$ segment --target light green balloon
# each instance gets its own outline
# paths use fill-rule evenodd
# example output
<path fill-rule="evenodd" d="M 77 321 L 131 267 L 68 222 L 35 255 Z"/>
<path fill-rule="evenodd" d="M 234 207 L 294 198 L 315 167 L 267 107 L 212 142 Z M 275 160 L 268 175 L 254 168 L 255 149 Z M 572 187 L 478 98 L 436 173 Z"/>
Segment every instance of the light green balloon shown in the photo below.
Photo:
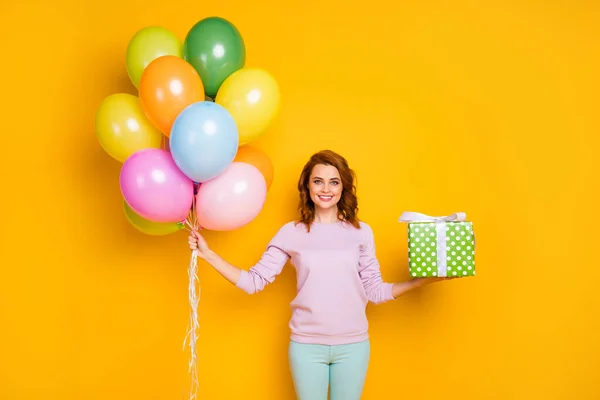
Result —
<path fill-rule="evenodd" d="M 126 55 L 126 66 L 129 77 L 136 88 L 138 87 L 143 72 L 149 63 L 158 57 L 167 55 L 176 56 L 182 58 L 182 43 L 174 33 L 167 29 L 159 26 L 149 26 L 140 30 L 133 36 L 128 45 Z"/>
<path fill-rule="evenodd" d="M 167 223 L 155 222 L 144 218 L 139 215 L 123 200 L 124 212 L 127 219 L 138 231 L 146 234 L 156 236 L 162 236 L 174 233 L 184 228 L 184 224 L 179 222 Z"/>

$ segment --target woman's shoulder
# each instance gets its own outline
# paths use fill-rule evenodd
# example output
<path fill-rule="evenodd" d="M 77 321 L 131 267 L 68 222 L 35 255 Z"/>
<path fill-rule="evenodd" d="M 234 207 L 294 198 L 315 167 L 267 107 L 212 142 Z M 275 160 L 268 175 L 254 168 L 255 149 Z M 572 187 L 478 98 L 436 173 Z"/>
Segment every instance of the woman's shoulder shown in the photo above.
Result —
<path fill-rule="evenodd" d="M 335 224 L 330 224 L 333 228 L 333 226 L 337 226 L 339 228 L 356 230 L 357 231 L 368 235 L 372 235 L 372 229 L 370 224 L 362 220 L 358 220 L 356 224 L 351 223 L 348 221 L 339 221 Z M 278 233 L 285 234 L 285 233 L 302 232 L 306 233 L 307 229 L 305 225 L 302 221 L 296 220 L 291 220 L 280 225 L 278 229 Z"/>
<path fill-rule="evenodd" d="M 294 242 L 294 222 L 290 221 L 283 224 L 276 228 L 275 232 L 272 237 L 269 243 L 269 246 L 274 246 L 278 247 L 282 249 L 286 249 L 290 242 Z"/>
<path fill-rule="evenodd" d="M 358 220 L 359 227 L 362 229 L 371 230 L 371 228 L 370 224 L 362 220 Z"/>
<path fill-rule="evenodd" d="M 362 220 L 358 220 L 358 229 L 363 232 L 367 234 L 372 234 L 372 228 L 370 224 Z"/>
<path fill-rule="evenodd" d="M 359 230 L 361 237 L 365 240 L 369 241 L 373 240 L 374 236 L 373 230 L 370 224 L 364 221 L 360 220 L 359 221 Z"/>
<path fill-rule="evenodd" d="M 278 229 L 277 235 L 288 235 L 298 230 L 303 227 L 303 224 L 297 221 L 294 220 L 283 223 Z"/>

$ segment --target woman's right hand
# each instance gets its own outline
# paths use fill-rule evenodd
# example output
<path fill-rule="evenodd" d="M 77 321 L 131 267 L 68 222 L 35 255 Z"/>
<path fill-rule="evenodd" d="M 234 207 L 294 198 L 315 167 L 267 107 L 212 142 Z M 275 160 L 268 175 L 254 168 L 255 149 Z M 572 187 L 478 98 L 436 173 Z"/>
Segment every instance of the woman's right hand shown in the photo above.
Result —
<path fill-rule="evenodd" d="M 199 257 L 203 259 L 206 259 L 210 252 L 210 249 L 205 239 L 195 230 L 190 233 L 188 240 L 190 247 L 192 251 L 196 250 Z"/>

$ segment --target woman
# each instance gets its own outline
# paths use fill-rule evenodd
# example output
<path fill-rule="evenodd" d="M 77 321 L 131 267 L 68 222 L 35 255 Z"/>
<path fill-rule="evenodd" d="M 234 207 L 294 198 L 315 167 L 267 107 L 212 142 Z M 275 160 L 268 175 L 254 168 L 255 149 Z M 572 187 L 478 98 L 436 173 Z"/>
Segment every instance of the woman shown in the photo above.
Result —
<path fill-rule="evenodd" d="M 189 238 L 190 248 L 211 265 L 230 282 L 249 294 L 258 292 L 274 281 L 288 260 L 295 266 L 297 274 L 297 295 L 291 303 L 292 315 L 289 325 L 291 332 L 289 348 L 289 362 L 298 400 L 327 400 L 328 389 L 332 400 L 349 400 L 360 399 L 369 363 L 370 347 L 366 309 L 368 301 L 377 304 L 393 300 L 409 290 L 445 278 L 422 278 L 394 284 L 383 281 L 375 252 L 374 237 L 370 226 L 357 218 L 357 200 L 354 174 L 343 157 L 330 150 L 315 153 L 303 168 L 298 184 L 300 196 L 300 220 L 284 224 L 272 239 L 258 263 L 247 272 L 228 263 L 210 249 L 205 240 L 195 231 Z"/>

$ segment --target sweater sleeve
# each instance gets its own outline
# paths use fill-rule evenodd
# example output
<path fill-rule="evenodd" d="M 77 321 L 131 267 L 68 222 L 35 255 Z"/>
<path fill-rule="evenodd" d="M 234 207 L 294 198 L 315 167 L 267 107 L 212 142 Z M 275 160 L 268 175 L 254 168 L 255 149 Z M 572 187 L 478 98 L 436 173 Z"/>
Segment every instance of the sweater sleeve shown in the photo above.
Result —
<path fill-rule="evenodd" d="M 285 250 L 286 231 L 284 226 L 279 231 L 271 240 L 267 246 L 259 261 L 252 267 L 248 271 L 242 270 L 240 278 L 235 286 L 249 294 L 253 294 L 262 291 L 268 284 L 273 283 L 275 279 L 281 272 L 289 258 L 289 254 Z"/>
<path fill-rule="evenodd" d="M 384 282 L 381 275 L 379 262 L 376 255 L 373 231 L 369 225 L 363 223 L 363 228 L 365 232 L 365 239 L 361 247 L 359 262 L 359 274 L 368 299 L 371 303 L 378 304 L 383 303 L 394 299 L 392 292 L 393 283 Z"/>

